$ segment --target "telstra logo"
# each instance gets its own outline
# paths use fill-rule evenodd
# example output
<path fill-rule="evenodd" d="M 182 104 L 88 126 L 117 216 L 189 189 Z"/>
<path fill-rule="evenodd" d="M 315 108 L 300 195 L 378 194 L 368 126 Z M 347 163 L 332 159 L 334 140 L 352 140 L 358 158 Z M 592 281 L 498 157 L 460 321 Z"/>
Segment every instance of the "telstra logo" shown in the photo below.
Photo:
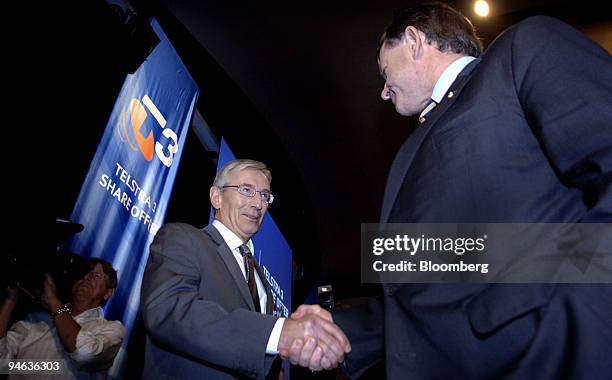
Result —
<path fill-rule="evenodd" d="M 165 128 L 167 121 L 146 93 L 141 101 L 135 98 L 131 100 L 128 111 L 124 112 L 116 129 L 120 139 L 123 143 L 127 142 L 130 148 L 134 151 L 140 151 L 147 161 L 152 161 L 154 151 L 158 158 L 165 166 L 169 167 L 172 165 L 173 159 L 179 148 L 178 143 L 178 138 L 175 132 L 169 128 Z M 142 130 L 143 124 L 148 116 L 147 109 L 162 128 L 162 135 L 168 139 L 167 152 L 167 156 L 164 151 L 164 146 L 158 139 L 156 142 L 152 127 L 146 136 L 143 135 Z M 131 128 L 126 127 L 126 119 L 129 114 Z"/>

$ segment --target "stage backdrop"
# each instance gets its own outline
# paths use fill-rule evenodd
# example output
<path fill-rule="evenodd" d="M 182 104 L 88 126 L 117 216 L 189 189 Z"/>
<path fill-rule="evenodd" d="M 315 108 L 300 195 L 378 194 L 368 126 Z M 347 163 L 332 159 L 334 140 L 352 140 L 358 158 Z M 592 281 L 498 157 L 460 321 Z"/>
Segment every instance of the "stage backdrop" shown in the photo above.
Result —
<path fill-rule="evenodd" d="M 199 91 L 194 81 L 155 19 L 151 19 L 151 24 L 160 39 L 159 43 L 135 73 L 127 76 L 117 100 L 75 206 L 71 220 L 84 225 L 84 230 L 67 242 L 65 248 L 86 257 L 100 257 L 111 262 L 118 271 L 119 287 L 105 309 L 107 319 L 122 321 L 128 334 L 109 374 L 113 378 L 123 378 L 128 360 L 126 353 L 132 330 L 139 314 L 139 298 L 141 282 L 150 244 L 155 234 L 163 222 L 183 148 Z"/>

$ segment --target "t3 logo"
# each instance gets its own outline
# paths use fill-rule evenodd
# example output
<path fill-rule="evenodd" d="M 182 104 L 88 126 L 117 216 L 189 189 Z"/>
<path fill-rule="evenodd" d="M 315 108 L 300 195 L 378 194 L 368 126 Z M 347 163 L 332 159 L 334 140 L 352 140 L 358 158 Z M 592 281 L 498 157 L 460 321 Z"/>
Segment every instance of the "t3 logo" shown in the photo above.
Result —
<path fill-rule="evenodd" d="M 122 114 L 121 120 L 116 129 L 121 141 L 128 144 L 132 150 L 141 152 L 144 157 L 147 161 L 152 161 L 154 151 L 158 158 L 165 166 L 169 167 L 172 165 L 173 159 L 179 148 L 178 143 L 178 138 L 175 132 L 166 127 L 167 121 L 152 100 L 145 94 L 141 101 L 135 98 L 131 100 L 128 110 Z M 152 128 L 149 128 L 149 132 L 145 136 L 143 132 L 143 125 L 149 114 L 149 112 L 162 128 L 161 134 L 164 138 L 156 139 Z M 130 125 L 128 128 L 126 121 L 129 115 Z"/>

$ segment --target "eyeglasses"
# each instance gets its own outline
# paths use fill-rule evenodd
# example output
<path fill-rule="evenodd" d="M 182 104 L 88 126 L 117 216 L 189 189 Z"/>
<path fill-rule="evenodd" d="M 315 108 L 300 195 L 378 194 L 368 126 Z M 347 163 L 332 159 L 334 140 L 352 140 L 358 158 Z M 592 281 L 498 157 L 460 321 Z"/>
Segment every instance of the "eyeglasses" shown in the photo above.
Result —
<path fill-rule="evenodd" d="M 106 279 L 106 275 L 95 271 L 93 270 L 89 271 L 91 272 L 86 273 L 84 277 L 86 277 L 88 276 L 96 280 Z"/>
<path fill-rule="evenodd" d="M 274 198 L 273 194 L 266 190 L 259 191 L 254 188 L 250 186 L 244 185 L 226 185 L 221 188 L 236 188 L 241 195 L 249 197 L 253 197 L 257 193 L 259 193 L 261 200 L 269 204 L 273 203 Z"/>
<path fill-rule="evenodd" d="M 89 275 L 95 279 L 97 280 L 104 279 L 104 275 L 96 272 L 91 271 L 93 272 L 89 272 Z"/>

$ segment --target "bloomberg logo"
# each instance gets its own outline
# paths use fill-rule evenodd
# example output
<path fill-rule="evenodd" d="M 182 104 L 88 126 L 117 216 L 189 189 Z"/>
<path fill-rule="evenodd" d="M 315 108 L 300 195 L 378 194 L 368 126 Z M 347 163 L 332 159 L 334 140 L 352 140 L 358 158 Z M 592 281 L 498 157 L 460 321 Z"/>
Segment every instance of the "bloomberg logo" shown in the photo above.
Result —
<path fill-rule="evenodd" d="M 121 120 L 116 129 L 120 139 L 123 143 L 127 143 L 133 151 L 140 151 L 144 157 L 146 161 L 152 161 L 154 153 L 163 164 L 168 167 L 172 166 L 173 159 L 179 148 L 177 134 L 169 128 L 166 128 L 167 121 L 154 103 L 146 93 L 141 101 L 135 98 L 131 100 L 128 110 L 122 114 Z M 151 127 L 146 137 L 143 133 L 143 125 L 149 114 L 149 112 L 162 128 L 161 136 L 165 137 L 163 145 L 160 138 L 156 140 Z M 126 126 L 126 119 L 129 115 L 131 127 Z"/>

